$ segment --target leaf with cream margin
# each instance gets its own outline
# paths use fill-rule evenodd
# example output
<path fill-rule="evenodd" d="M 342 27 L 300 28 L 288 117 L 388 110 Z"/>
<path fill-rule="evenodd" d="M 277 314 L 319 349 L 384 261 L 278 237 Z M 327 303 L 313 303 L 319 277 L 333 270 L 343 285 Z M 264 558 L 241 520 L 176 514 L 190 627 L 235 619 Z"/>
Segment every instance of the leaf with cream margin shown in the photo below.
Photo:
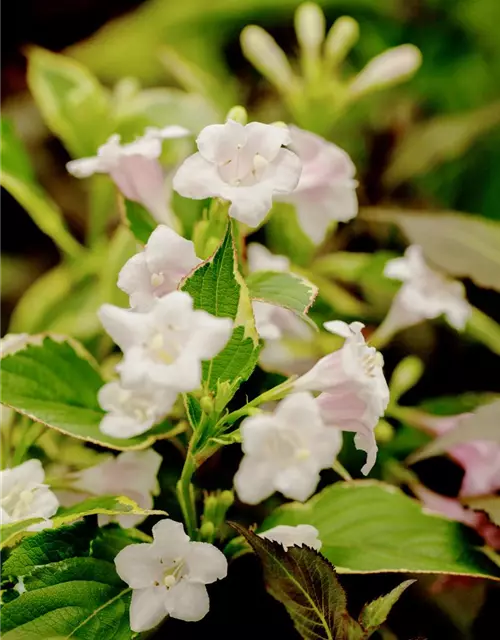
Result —
<path fill-rule="evenodd" d="M 425 447 L 411 456 L 411 461 L 413 462 L 433 456 L 440 455 L 456 445 L 476 440 L 485 440 L 494 442 L 500 444 L 500 399 L 478 407 L 472 414 L 465 416 L 455 428 L 447 432 L 434 440 Z"/>
<path fill-rule="evenodd" d="M 35 421 L 68 435 L 105 447 L 118 450 L 146 449 L 157 439 L 170 437 L 176 431 L 166 419 L 142 435 L 126 439 L 112 438 L 100 432 L 99 425 L 105 413 L 98 404 L 97 394 L 104 381 L 94 360 L 77 341 L 59 336 L 43 335 L 32 336 L 22 348 L 3 357 L 1 361 L 2 381 L 0 392 L 0 403 Z"/>

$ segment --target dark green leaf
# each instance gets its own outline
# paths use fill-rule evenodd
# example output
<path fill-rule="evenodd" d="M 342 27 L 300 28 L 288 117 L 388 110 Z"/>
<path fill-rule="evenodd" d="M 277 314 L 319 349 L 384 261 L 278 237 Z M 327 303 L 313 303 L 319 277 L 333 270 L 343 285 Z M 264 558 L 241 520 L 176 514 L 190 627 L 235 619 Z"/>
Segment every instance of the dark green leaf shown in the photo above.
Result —
<path fill-rule="evenodd" d="M 393 606 L 399 599 L 403 593 L 416 580 L 407 580 L 396 587 L 390 592 L 365 605 L 360 613 L 359 622 L 366 631 L 372 632 L 379 628 L 386 620 Z"/>
<path fill-rule="evenodd" d="M 119 202 L 120 202 L 124 218 L 126 223 L 129 227 L 134 236 L 139 243 L 145 245 L 147 242 L 151 234 L 158 225 L 152 216 L 141 204 L 125 199 L 120 198 Z"/>

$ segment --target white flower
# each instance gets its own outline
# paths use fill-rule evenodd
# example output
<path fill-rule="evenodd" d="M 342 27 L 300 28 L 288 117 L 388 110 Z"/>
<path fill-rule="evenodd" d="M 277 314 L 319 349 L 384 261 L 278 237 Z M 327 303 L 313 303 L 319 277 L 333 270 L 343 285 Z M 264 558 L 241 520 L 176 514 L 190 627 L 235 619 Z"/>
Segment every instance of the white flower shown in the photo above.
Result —
<path fill-rule="evenodd" d="M 141 203 L 154 216 L 157 221 L 173 225 L 172 215 L 167 206 L 164 175 L 158 159 L 162 153 L 162 139 L 174 139 L 190 135 L 188 130 L 178 126 L 170 126 L 163 129 L 147 128 L 144 136 L 128 144 L 120 144 L 120 136 L 115 134 L 109 138 L 107 142 L 98 149 L 97 156 L 70 161 L 66 166 L 68 171 L 77 178 L 85 178 L 96 173 L 102 173 L 109 174 L 121 192 L 127 199 Z"/>
<path fill-rule="evenodd" d="M 116 368 L 120 372 L 123 386 L 130 389 L 150 384 L 167 388 L 177 392 L 194 390 L 201 385 L 201 361 L 211 359 L 222 350 L 230 337 L 233 323 L 229 318 L 217 318 L 202 310 L 193 310 L 193 301 L 190 295 L 184 292 L 175 291 L 153 301 L 153 305 L 148 312 L 140 313 L 107 304 L 102 306 L 99 312 L 99 316 L 104 327 L 124 353 L 124 359 Z"/>
<path fill-rule="evenodd" d="M 254 122 L 244 126 L 232 120 L 228 120 L 224 125 L 209 125 L 203 129 L 197 139 L 198 152 L 187 158 L 178 170 L 173 180 L 173 189 L 187 198 L 200 199 L 217 196 L 230 201 L 229 215 L 236 219 L 253 227 L 258 226 L 264 219 L 272 205 L 273 196 L 291 192 L 296 186 L 300 177 L 301 165 L 299 158 L 292 152 L 281 147 L 290 143 L 288 128 Z"/>
<path fill-rule="evenodd" d="M 422 60 L 422 56 L 420 51 L 416 46 L 409 44 L 405 44 L 387 50 L 372 59 L 368 63 L 353 80 L 349 88 L 352 95 L 357 95 L 393 84 L 407 79 L 420 67 Z"/>
<path fill-rule="evenodd" d="M 341 349 L 320 359 L 312 369 L 297 380 L 294 384 L 295 390 L 323 391 L 317 400 L 324 423 L 341 430 L 356 432 L 355 443 L 357 448 L 367 452 L 367 461 L 362 470 L 365 475 L 371 470 L 376 458 L 377 448 L 373 431 L 389 402 L 389 389 L 383 373 L 383 357 L 375 348 L 366 345 L 362 332 L 363 324 L 355 321 L 349 325 L 340 321 L 325 322 L 326 329 L 345 338 L 345 343 Z"/>
<path fill-rule="evenodd" d="M 177 391 L 167 389 L 150 384 L 145 384 L 139 388 L 127 389 L 117 380 L 104 385 L 99 391 L 98 396 L 99 404 L 107 413 L 100 422 L 100 429 L 102 433 L 115 438 L 131 438 L 146 432 L 170 411 L 177 397 Z"/>
<path fill-rule="evenodd" d="M 254 242 L 247 245 L 247 250 L 248 268 L 251 273 L 259 271 L 290 272 L 290 260 L 288 257 L 271 253 L 265 246 Z"/>
<path fill-rule="evenodd" d="M 59 503 L 56 496 L 44 482 L 45 474 L 41 462 L 37 459 L 31 459 L 14 468 L 0 471 L 0 488 L 1 492 L 0 509 L 0 518 L 2 526 L 8 524 L 32 518 L 43 518 L 47 521 L 29 526 L 28 531 L 35 531 L 53 525 L 48 519 L 56 513 Z"/>
<path fill-rule="evenodd" d="M 290 131 L 292 142 L 291 148 L 296 152 L 302 163 L 302 171 L 298 185 L 290 194 L 277 196 L 277 200 L 293 204 L 296 208 L 299 222 L 302 228 L 312 241 L 317 244 L 323 241 L 330 223 L 335 220 L 344 222 L 356 217 L 358 210 L 358 205 L 356 193 L 355 167 L 347 153 L 337 146 L 317 135 L 290 125 Z"/>
<path fill-rule="evenodd" d="M 132 631 L 139 632 L 146 631 L 158 625 L 166 615 L 185 621 L 199 621 L 209 612 L 209 599 L 205 585 L 227 576 L 227 561 L 223 554 L 211 544 L 200 542 L 191 542 L 180 523 L 167 519 L 157 523 L 152 530 L 154 541 L 150 544 L 134 544 L 126 547 L 115 556 L 116 569 L 119 576 L 133 589 L 130 610 L 130 624 Z"/>
<path fill-rule="evenodd" d="M 119 273 L 118 282 L 118 287 L 130 295 L 130 306 L 141 312 L 150 309 L 156 297 L 161 297 L 175 290 L 181 280 L 185 276 L 202 261 L 196 257 L 193 243 L 179 235 L 170 228 L 164 225 L 160 225 L 152 232 L 144 249 L 128 260 Z"/>
<path fill-rule="evenodd" d="M 322 544 L 319 538 L 319 532 L 314 526 L 304 524 L 293 526 L 279 525 L 258 534 L 261 537 L 272 541 L 279 542 L 286 550 L 290 547 L 295 546 L 306 546 L 318 550 L 320 549 Z"/>
<path fill-rule="evenodd" d="M 239 497 L 244 503 L 257 504 L 277 491 L 289 498 L 304 501 L 312 495 L 319 481 L 321 470 L 331 466 L 341 447 L 342 440 L 340 431 L 328 428 L 323 424 L 318 407 L 313 397 L 307 393 L 297 393 L 289 396 L 280 403 L 272 414 L 261 414 L 244 419 L 241 426 L 242 448 L 245 455 L 234 478 L 235 487 Z"/>
<path fill-rule="evenodd" d="M 403 281 L 403 285 L 396 295 L 388 315 L 381 327 L 381 332 L 394 332 L 398 330 L 418 323 L 426 319 L 432 319 L 444 314 L 450 325 L 459 330 L 463 330 L 471 313 L 471 308 L 465 297 L 465 290 L 463 284 L 431 269 L 426 263 L 423 257 L 422 248 L 416 245 L 411 245 L 406 249 L 404 257 L 398 258 L 390 261 L 386 264 L 384 273 L 387 277 Z"/>
<path fill-rule="evenodd" d="M 95 496 L 106 495 L 125 496 L 133 500 L 144 509 L 151 509 L 153 505 L 153 496 L 158 494 L 158 485 L 157 476 L 162 460 L 161 456 L 152 449 L 137 451 L 124 452 L 97 465 L 81 471 L 72 487 Z M 144 520 L 146 516 L 140 515 L 111 516 L 99 515 L 99 526 L 103 526 L 116 519 L 123 528 L 134 527 Z"/>
<path fill-rule="evenodd" d="M 0 357 L 10 355 L 21 349 L 28 343 L 30 336 L 26 333 L 21 333 L 19 334 L 6 334 L 0 341 Z"/>

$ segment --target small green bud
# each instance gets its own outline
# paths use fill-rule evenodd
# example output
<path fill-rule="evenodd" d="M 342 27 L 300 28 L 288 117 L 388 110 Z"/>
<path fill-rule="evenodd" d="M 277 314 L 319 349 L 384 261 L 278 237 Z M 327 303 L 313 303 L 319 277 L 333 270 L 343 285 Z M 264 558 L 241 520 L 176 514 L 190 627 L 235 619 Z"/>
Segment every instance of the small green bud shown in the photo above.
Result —
<path fill-rule="evenodd" d="M 285 122 L 281 121 L 276 121 L 272 123 L 272 125 L 277 127 L 284 128 L 288 128 L 288 126 Z"/>
<path fill-rule="evenodd" d="M 313 54 L 317 54 L 324 40 L 325 34 L 325 17 L 321 8 L 315 3 L 308 2 L 299 6 L 295 14 L 295 29 L 300 47 L 305 51 Z"/>
<path fill-rule="evenodd" d="M 344 60 L 350 50 L 355 44 L 359 38 L 359 25 L 352 17 L 344 16 L 337 19 L 328 32 L 325 43 L 325 60 L 329 69 L 333 69 L 337 65 Z"/>
<path fill-rule="evenodd" d="M 394 437 L 395 431 L 391 424 L 381 418 L 376 426 L 374 431 L 377 443 L 387 443 L 391 441 Z"/>
<path fill-rule="evenodd" d="M 397 402 L 401 396 L 414 386 L 415 386 L 421 377 L 424 371 L 424 366 L 422 361 L 416 356 L 408 356 L 399 362 L 394 371 L 390 383 L 390 396 L 393 403 Z"/>
<path fill-rule="evenodd" d="M 243 125 L 246 125 L 248 121 L 248 115 L 246 109 L 242 106 L 237 105 L 231 108 L 226 117 L 226 120 L 232 120 L 237 122 Z"/>
<path fill-rule="evenodd" d="M 215 527 L 213 522 L 209 521 L 204 521 L 199 530 L 199 535 L 201 539 L 209 541 L 213 540 L 215 533 Z"/>
<path fill-rule="evenodd" d="M 212 398 L 208 395 L 204 396 L 200 399 L 200 406 L 204 413 L 208 415 L 210 415 L 214 410 L 214 403 Z"/>
<path fill-rule="evenodd" d="M 217 518 L 218 500 L 215 494 L 209 494 L 205 499 L 204 503 L 203 522 L 210 521 L 214 522 Z"/>
<path fill-rule="evenodd" d="M 226 510 L 230 508 L 234 502 L 234 495 L 233 491 L 227 490 L 223 490 L 225 491 L 222 491 L 219 497 L 219 502 Z"/>
<path fill-rule="evenodd" d="M 253 25 L 249 25 L 243 29 L 240 37 L 242 50 L 245 56 L 261 74 L 265 77 L 280 90 L 287 94 L 290 90 L 290 88 L 295 82 L 295 77 L 286 55 L 273 38 L 263 28 Z"/>

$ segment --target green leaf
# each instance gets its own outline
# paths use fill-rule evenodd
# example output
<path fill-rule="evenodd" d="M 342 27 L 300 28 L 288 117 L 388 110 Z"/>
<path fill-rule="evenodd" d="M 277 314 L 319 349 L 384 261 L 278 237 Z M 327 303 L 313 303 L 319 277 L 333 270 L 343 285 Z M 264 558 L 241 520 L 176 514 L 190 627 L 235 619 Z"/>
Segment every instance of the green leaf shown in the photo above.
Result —
<path fill-rule="evenodd" d="M 168 437 L 171 426 L 168 422 L 164 421 L 146 433 L 129 439 L 119 439 L 106 436 L 100 432 L 99 425 L 104 414 L 98 403 L 97 394 L 104 381 L 90 355 L 76 341 L 50 336 L 33 336 L 25 347 L 10 355 L 5 356 L 1 361 L 2 373 L 2 382 L 0 396 L 1 403 L 34 420 L 68 435 L 110 448 L 120 450 L 140 449 L 149 447 L 156 439 Z"/>
<path fill-rule="evenodd" d="M 48 127 L 63 143 L 73 157 L 92 156 L 113 131 L 114 125 L 110 113 L 108 94 L 89 70 L 71 58 L 33 46 L 28 53 L 28 70 L 27 79 L 29 88 Z"/>
<path fill-rule="evenodd" d="M 292 262 L 297 265 L 304 266 L 308 266 L 315 252 L 315 246 L 301 228 L 294 208 L 292 205 L 284 203 L 274 203 L 271 214 L 265 228 L 267 243 L 269 247 L 274 253 L 283 254 L 291 258 Z"/>
<path fill-rule="evenodd" d="M 362 630 L 356 622 L 351 619 L 347 611 L 347 602 L 345 593 L 336 575 L 334 567 L 318 552 L 308 547 L 289 547 L 286 552 L 281 544 L 260 537 L 237 524 L 230 523 L 245 538 L 262 562 L 266 587 L 270 594 L 285 606 L 297 630 L 305 640 L 325 639 L 329 640 L 346 639 L 350 637 L 362 638 Z M 354 631 L 357 627 L 358 636 L 347 636 L 347 629 Z"/>
<path fill-rule="evenodd" d="M 96 526 L 84 522 L 70 527 L 64 527 L 56 531 L 45 531 L 25 540 L 13 551 L 3 567 L 3 573 L 18 583 L 8 591 L 19 596 L 10 599 L 2 608 L 2 637 L 9 640 L 47 638 L 78 638 L 82 640 L 127 640 L 136 636 L 129 627 L 129 611 L 131 591 L 117 575 L 112 556 L 108 558 L 99 557 L 94 554 L 94 543 L 107 537 L 106 529 L 99 531 Z M 134 536 L 128 542 L 137 542 Z"/>
<path fill-rule="evenodd" d="M 125 199 L 120 198 L 121 209 L 123 213 L 124 220 L 129 227 L 136 240 L 141 244 L 145 245 L 147 242 L 151 234 L 157 227 L 157 223 L 152 216 L 141 204 Z"/>
<path fill-rule="evenodd" d="M 304 278 L 292 273 L 287 273 L 267 271 L 258 271 L 249 275 L 246 281 L 251 299 L 279 306 L 291 310 L 302 319 L 318 328 L 306 315 L 309 311 L 318 293 L 318 288 Z"/>
<path fill-rule="evenodd" d="M 145 509 L 142 508 L 129 498 L 124 496 L 117 497 L 111 496 L 96 496 L 85 500 L 68 508 L 60 508 L 52 519 L 54 529 L 71 523 L 81 518 L 86 516 L 103 514 L 111 516 L 134 515 L 167 515 L 164 511 Z M 31 518 L 20 522 L 0 526 L 0 548 L 12 545 L 31 525 L 43 522 L 43 518 Z"/>
<path fill-rule="evenodd" d="M 202 263 L 180 283 L 179 288 L 191 295 L 196 309 L 203 309 L 214 316 L 234 319 L 235 323 L 233 333 L 226 347 L 210 361 L 203 363 L 203 382 L 209 390 L 216 392 L 218 383 L 228 381 L 233 383 L 233 395 L 240 384 L 250 376 L 256 365 L 260 349 L 259 339 L 256 331 L 247 288 L 238 270 L 238 262 L 233 238 L 232 225 L 228 224 L 224 239 L 214 255 Z M 231 399 L 229 394 L 227 400 Z"/>
<path fill-rule="evenodd" d="M 386 620 L 393 606 L 399 599 L 403 593 L 416 580 L 406 580 L 387 594 L 382 596 L 371 602 L 364 605 L 359 617 L 359 622 L 366 631 L 372 632 L 379 628 Z"/>
<path fill-rule="evenodd" d="M 37 182 L 28 155 L 23 147 L 21 142 L 17 139 L 12 125 L 4 119 L 1 119 L 1 160 L 2 170 L 0 176 L 0 181 L 3 187 L 20 203 L 43 233 L 49 236 L 62 251 L 71 256 L 79 256 L 82 252 L 83 248 L 67 230 L 62 212 L 58 206 L 44 191 Z"/>
<path fill-rule="evenodd" d="M 338 572 L 359 573 L 395 572 L 438 573 L 464 575 L 500 579 L 500 572 L 476 547 L 469 529 L 460 524 L 423 511 L 421 505 L 393 486 L 371 481 L 341 482 L 328 487 L 305 504 L 293 503 L 277 509 L 262 525 L 262 531 L 283 524 L 289 525 L 308 524 L 317 527 L 322 545 L 321 551 L 336 568 Z"/>

